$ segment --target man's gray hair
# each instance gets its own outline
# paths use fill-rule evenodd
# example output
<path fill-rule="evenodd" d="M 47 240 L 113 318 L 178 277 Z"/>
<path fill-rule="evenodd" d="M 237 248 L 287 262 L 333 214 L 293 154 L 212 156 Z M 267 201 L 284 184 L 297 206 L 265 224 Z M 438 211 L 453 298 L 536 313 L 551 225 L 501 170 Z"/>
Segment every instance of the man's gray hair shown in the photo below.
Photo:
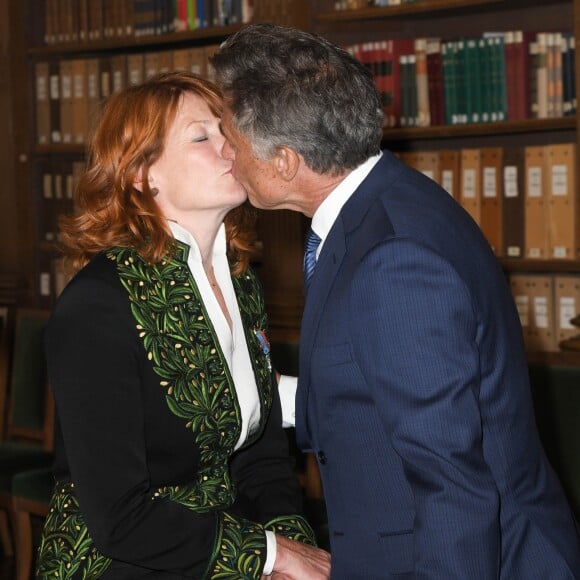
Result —
<path fill-rule="evenodd" d="M 278 146 L 288 146 L 300 154 L 311 169 L 319 173 L 339 174 L 354 168 L 379 151 L 382 137 L 383 117 L 380 98 L 370 70 L 350 54 L 321 37 L 296 29 L 268 24 L 257 24 L 245 27 L 225 41 L 211 59 L 217 81 L 223 91 L 232 113 L 234 127 L 251 142 L 255 153 L 260 159 L 270 159 Z"/>

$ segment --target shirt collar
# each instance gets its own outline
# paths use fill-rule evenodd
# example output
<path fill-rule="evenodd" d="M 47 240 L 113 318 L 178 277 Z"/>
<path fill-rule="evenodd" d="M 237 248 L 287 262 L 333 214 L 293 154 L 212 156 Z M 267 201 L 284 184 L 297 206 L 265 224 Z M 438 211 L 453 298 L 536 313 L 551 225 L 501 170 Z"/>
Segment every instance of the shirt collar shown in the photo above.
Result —
<path fill-rule="evenodd" d="M 168 224 L 175 239 L 186 244 L 190 248 L 189 259 L 202 263 L 201 255 L 198 244 L 192 234 L 186 229 L 178 223 L 168 219 Z M 223 223 L 219 229 L 214 243 L 213 252 L 214 259 L 225 256 L 227 247 L 226 242 L 225 226 Z"/>
<path fill-rule="evenodd" d="M 354 192 L 359 186 L 382 156 L 382 152 L 369 158 L 364 162 L 353 170 L 335 187 L 318 208 L 313 216 L 311 227 L 322 240 L 317 252 L 318 255 L 327 236 L 342 208 Z"/>

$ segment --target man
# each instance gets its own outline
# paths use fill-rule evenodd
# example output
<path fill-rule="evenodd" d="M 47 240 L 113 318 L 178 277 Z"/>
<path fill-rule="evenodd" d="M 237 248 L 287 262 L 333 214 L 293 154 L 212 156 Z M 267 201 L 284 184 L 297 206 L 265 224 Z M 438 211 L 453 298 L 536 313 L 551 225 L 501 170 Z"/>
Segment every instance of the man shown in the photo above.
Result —
<path fill-rule="evenodd" d="M 503 272 L 476 224 L 446 192 L 425 176 L 405 166 L 387 151 L 381 152 L 382 118 L 379 98 L 369 71 L 345 52 L 322 39 L 300 31 L 268 25 L 252 25 L 226 40 L 212 62 L 228 104 L 221 122 L 236 177 L 246 186 L 252 204 L 263 209 L 293 209 L 312 218 L 312 228 L 320 239 L 318 259 L 308 286 L 300 343 L 300 372 L 296 404 L 297 439 L 302 448 L 314 450 L 318 458 L 328 510 L 333 579 L 419 578 L 477 580 L 496 578 L 515 580 L 580 578 L 580 543 L 578 529 L 558 481 L 543 452 L 535 426 L 520 324 Z"/>

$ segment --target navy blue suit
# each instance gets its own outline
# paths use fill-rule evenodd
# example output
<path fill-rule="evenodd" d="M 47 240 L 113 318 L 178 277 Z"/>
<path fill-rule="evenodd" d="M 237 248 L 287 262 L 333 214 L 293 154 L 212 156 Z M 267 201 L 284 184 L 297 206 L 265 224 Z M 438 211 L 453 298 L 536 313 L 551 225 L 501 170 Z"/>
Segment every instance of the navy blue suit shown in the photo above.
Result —
<path fill-rule="evenodd" d="M 480 580 L 496 578 L 515 580 L 580 578 L 580 541 L 576 524 L 559 483 L 546 458 L 536 431 L 520 323 L 503 271 L 475 222 L 440 186 L 386 153 L 344 206 L 324 243 L 308 292 L 301 331 L 300 370 L 296 414 L 297 440 L 304 449 L 312 449 L 318 457 L 328 512 L 334 579 L 417 578 Z"/>

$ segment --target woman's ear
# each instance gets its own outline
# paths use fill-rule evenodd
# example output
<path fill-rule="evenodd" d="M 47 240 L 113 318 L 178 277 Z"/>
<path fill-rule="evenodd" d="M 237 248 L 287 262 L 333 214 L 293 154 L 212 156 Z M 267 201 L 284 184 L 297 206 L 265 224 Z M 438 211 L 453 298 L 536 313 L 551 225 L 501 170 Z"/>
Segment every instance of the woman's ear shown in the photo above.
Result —
<path fill-rule="evenodd" d="M 143 177 L 144 171 L 142 167 L 136 172 L 132 185 L 140 192 L 143 193 Z"/>
<path fill-rule="evenodd" d="M 136 174 L 136 176 L 133 182 L 133 186 L 141 193 L 143 193 L 144 174 L 145 172 L 143 168 L 141 167 Z M 149 173 L 146 178 L 149 186 L 149 190 L 154 197 L 159 191 L 155 185 L 153 176 Z"/>

